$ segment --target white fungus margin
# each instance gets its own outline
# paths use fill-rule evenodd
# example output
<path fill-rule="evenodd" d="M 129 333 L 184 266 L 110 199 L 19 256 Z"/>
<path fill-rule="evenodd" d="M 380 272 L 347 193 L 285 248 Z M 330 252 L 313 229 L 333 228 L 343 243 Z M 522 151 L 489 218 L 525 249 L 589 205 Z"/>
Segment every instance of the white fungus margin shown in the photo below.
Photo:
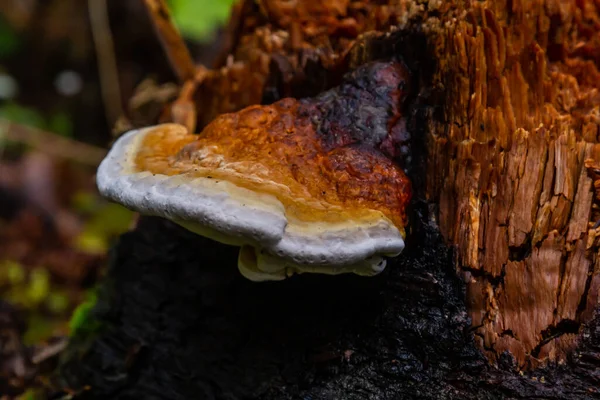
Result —
<path fill-rule="evenodd" d="M 368 223 L 350 220 L 337 223 L 297 221 L 293 218 L 287 218 L 284 205 L 274 196 L 249 190 L 227 181 L 184 174 L 171 176 L 136 170 L 135 158 L 145 135 L 156 129 L 161 129 L 159 125 L 127 132 L 117 140 L 97 170 L 97 185 L 102 195 L 131 209 L 144 214 L 165 217 L 195 232 L 223 243 L 241 246 L 238 266 L 242 274 L 253 281 L 280 280 L 295 273 L 315 273 L 334 274 L 351 272 L 361 275 L 374 275 L 381 272 L 385 267 L 383 256 L 396 256 L 404 249 L 403 235 L 393 223 L 382 214 L 380 219 Z"/>

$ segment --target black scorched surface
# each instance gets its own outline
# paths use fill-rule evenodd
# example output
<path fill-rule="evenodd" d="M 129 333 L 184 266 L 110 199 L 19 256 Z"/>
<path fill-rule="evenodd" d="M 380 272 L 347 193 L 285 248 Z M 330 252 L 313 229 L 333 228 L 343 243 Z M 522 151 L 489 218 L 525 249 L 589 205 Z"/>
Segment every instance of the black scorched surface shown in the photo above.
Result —
<path fill-rule="evenodd" d="M 63 386 L 79 391 L 78 399 L 405 399 L 597 398 L 600 375 L 600 327 L 597 321 L 588 328 L 583 346 L 568 364 L 539 370 L 532 375 L 515 373 L 508 355 L 499 369 L 489 366 L 474 345 L 463 301 L 463 288 L 453 271 L 449 252 L 431 229 L 426 228 L 415 234 L 405 253 L 391 262 L 383 275 L 368 279 L 352 276 L 298 276 L 283 282 L 256 284 L 243 279 L 236 269 L 236 249 L 198 237 L 173 224 L 158 218 L 144 218 L 136 231 L 124 235 L 114 250 L 112 264 L 93 315 L 103 324 L 95 333 L 79 334 L 71 344 L 62 369 Z"/>

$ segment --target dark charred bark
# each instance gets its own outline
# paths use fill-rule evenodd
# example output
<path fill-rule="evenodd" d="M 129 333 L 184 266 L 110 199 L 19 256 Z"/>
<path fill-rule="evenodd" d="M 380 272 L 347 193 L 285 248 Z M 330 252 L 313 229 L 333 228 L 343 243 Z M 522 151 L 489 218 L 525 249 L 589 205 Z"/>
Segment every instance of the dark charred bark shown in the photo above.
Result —
<path fill-rule="evenodd" d="M 123 236 L 112 252 L 112 264 L 93 314 L 103 325 L 99 332 L 78 335 L 72 342 L 62 370 L 63 383 L 81 393 L 75 398 L 148 399 L 243 399 L 330 399 L 467 398 L 477 399 L 510 398 L 598 398 L 600 362 L 600 325 L 597 320 L 586 329 L 582 345 L 565 364 L 541 369 L 521 375 L 509 354 L 501 357 L 498 368 L 491 366 L 475 345 L 464 303 L 464 285 L 455 275 L 451 254 L 433 228 L 425 227 L 413 236 L 406 252 L 391 263 L 381 276 L 369 279 L 351 276 L 300 276 L 283 282 L 258 284 L 247 281 L 237 273 L 235 249 L 196 236 L 173 224 L 159 218 L 143 218 L 136 230 Z"/>

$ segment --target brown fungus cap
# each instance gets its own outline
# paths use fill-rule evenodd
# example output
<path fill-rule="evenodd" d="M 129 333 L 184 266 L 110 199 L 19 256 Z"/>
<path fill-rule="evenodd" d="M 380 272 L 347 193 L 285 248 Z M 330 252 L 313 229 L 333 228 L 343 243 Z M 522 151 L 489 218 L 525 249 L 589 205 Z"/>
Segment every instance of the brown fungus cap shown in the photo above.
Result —
<path fill-rule="evenodd" d="M 383 255 L 397 255 L 404 247 L 405 210 L 410 196 L 410 184 L 404 173 L 391 159 L 397 149 L 395 137 L 402 135 L 405 125 L 401 120 L 400 109 L 406 72 L 398 62 L 370 64 L 347 76 L 343 84 L 314 98 L 299 100 L 288 98 L 267 106 L 252 106 L 238 112 L 219 116 L 198 135 L 190 133 L 181 125 L 166 124 L 129 132 L 119 139 L 98 171 L 98 186 L 104 195 L 140 212 L 167 217 L 196 232 L 223 242 L 243 246 L 238 263 L 244 276 L 254 280 L 281 279 L 294 272 L 355 273 L 369 275 L 380 272 L 385 264 Z"/>

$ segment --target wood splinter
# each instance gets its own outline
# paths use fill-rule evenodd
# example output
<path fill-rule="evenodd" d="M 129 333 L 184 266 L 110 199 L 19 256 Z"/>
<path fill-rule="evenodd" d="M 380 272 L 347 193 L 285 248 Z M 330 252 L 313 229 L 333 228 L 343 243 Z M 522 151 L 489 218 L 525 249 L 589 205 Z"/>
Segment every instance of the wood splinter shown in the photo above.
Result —
<path fill-rule="evenodd" d="M 183 83 L 194 78 L 196 71 L 195 64 L 183 39 L 173 22 L 167 5 L 164 0 L 144 0 L 148 12 L 160 40 L 174 71 L 177 76 L 180 83 Z"/>

